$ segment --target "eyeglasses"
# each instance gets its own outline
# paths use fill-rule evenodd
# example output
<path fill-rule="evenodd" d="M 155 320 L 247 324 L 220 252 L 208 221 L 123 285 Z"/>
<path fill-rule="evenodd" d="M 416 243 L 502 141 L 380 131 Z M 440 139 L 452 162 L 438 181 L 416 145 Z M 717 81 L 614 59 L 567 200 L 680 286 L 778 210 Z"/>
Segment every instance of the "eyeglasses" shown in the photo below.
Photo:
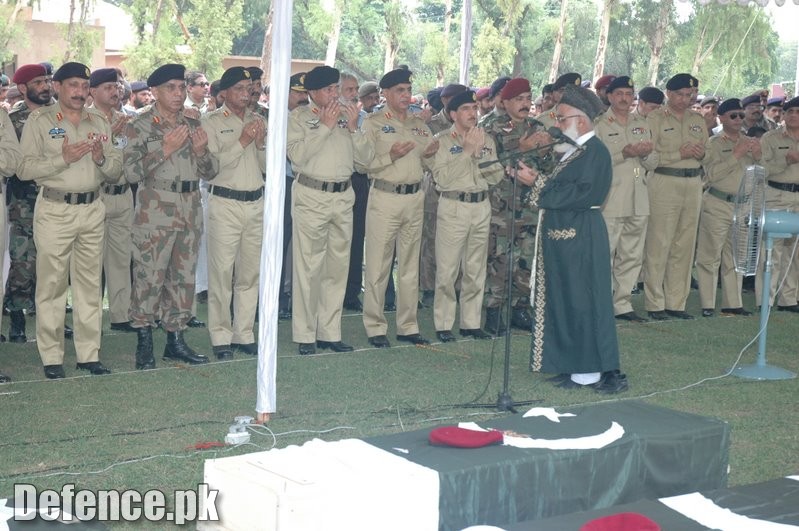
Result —
<path fill-rule="evenodd" d="M 561 123 L 567 120 L 568 119 L 576 117 L 580 117 L 581 115 L 574 114 L 574 115 L 563 116 L 557 115 L 554 117 L 556 122 Z"/>
<path fill-rule="evenodd" d="M 743 113 L 730 113 L 729 115 L 730 119 L 734 119 L 732 120 L 739 119 L 743 119 L 745 118 L 745 114 Z"/>
<path fill-rule="evenodd" d="M 193 83 L 194 86 L 204 86 L 202 87 L 210 86 L 210 83 L 206 81 L 207 82 L 203 82 Z"/>

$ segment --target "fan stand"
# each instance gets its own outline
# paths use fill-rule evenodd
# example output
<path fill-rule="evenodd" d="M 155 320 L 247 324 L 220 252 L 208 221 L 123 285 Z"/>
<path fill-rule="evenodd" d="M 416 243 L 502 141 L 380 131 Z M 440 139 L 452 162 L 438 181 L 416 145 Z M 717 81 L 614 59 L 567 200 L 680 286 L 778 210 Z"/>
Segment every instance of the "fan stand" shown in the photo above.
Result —
<path fill-rule="evenodd" d="M 764 269 L 762 279 L 762 292 L 760 308 L 760 333 L 758 345 L 758 356 L 755 364 L 745 365 L 736 367 L 733 374 L 742 378 L 760 380 L 782 380 L 796 378 L 796 373 L 766 363 L 766 353 L 767 326 L 770 310 L 770 287 L 773 264 L 772 259 L 772 253 L 775 239 L 791 238 L 799 232 L 799 215 L 785 211 L 766 211 L 763 224 L 764 241 L 766 253 Z"/>

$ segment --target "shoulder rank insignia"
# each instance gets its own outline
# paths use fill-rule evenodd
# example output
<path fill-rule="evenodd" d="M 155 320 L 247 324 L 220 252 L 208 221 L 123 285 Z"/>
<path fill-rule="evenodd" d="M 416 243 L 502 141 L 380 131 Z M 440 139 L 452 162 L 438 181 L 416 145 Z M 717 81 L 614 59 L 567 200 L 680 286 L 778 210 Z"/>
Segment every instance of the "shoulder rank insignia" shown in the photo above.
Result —
<path fill-rule="evenodd" d="M 412 134 L 413 134 L 417 136 L 422 136 L 426 137 L 430 135 L 428 131 L 421 128 L 415 127 L 411 129 Z"/>
<path fill-rule="evenodd" d="M 229 117 L 230 115 L 229 111 L 228 110 L 224 110 L 226 111 L 223 111 L 223 116 L 225 117 Z"/>
<path fill-rule="evenodd" d="M 459 145 L 454 145 L 449 150 L 451 154 L 455 155 L 459 154 L 463 152 L 463 147 Z"/>
<path fill-rule="evenodd" d="M 319 109 L 315 107 L 311 109 L 311 112 L 316 115 L 318 115 L 320 111 L 319 110 Z"/>
<path fill-rule="evenodd" d="M 392 117 L 392 116 L 391 112 L 388 112 L 388 111 L 384 113 L 384 115 L 387 119 L 391 119 Z"/>
<path fill-rule="evenodd" d="M 63 120 L 63 114 L 59 112 L 57 113 L 56 114 L 56 118 L 59 122 Z"/>
<path fill-rule="evenodd" d="M 385 133 L 395 133 L 396 131 L 394 127 L 390 125 L 384 125 L 381 129 L 382 132 Z"/>
<path fill-rule="evenodd" d="M 160 121 L 160 117 L 156 116 L 153 116 L 153 123 L 156 124 L 160 124 L 161 120 Z"/>
<path fill-rule="evenodd" d="M 55 127 L 50 130 L 49 130 L 48 134 L 53 138 L 64 138 L 66 132 L 63 128 L 57 127 Z"/>

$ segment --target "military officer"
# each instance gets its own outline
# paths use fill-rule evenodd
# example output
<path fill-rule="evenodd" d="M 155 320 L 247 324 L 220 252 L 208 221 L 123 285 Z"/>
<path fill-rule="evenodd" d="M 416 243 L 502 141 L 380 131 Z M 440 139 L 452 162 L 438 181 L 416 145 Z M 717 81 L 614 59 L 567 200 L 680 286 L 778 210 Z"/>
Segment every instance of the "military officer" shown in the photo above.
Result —
<path fill-rule="evenodd" d="M 363 123 L 363 131 L 374 151 L 374 158 L 364 166 L 372 181 L 367 209 L 366 230 L 363 319 L 369 343 L 378 348 L 390 347 L 387 337 L 387 323 L 384 313 L 385 293 L 395 249 L 398 261 L 397 302 L 397 340 L 417 344 L 430 343 L 419 334 L 417 318 L 419 260 L 423 213 L 423 195 L 420 190 L 423 173 L 422 160 L 431 157 L 439 147 L 423 119 L 410 111 L 412 73 L 407 69 L 399 68 L 384 74 L 379 83 L 386 101 L 386 108 L 368 116 Z"/>
<path fill-rule="evenodd" d="M 24 155 L 19 170 L 21 180 L 36 180 L 40 188 L 34 216 L 34 238 L 37 249 L 36 275 L 39 280 L 36 287 L 37 325 L 37 344 L 47 379 L 65 378 L 63 366 L 64 350 L 63 328 L 68 280 L 71 280 L 74 305 L 75 347 L 78 362 L 77 367 L 97 375 L 111 372 L 99 361 L 101 329 L 102 298 L 98 287 L 101 275 L 104 230 L 105 208 L 100 198 L 100 186 L 105 182 L 115 182 L 121 174 L 122 153 L 113 147 L 111 127 L 101 112 L 83 107 L 89 92 L 90 71 L 85 65 L 68 61 L 53 74 L 53 84 L 59 101 L 53 105 L 39 108 L 30 115 L 22 134 L 21 149 Z"/>
<path fill-rule="evenodd" d="M 206 115 L 203 120 L 203 127 L 208 136 L 208 149 L 219 161 L 219 173 L 213 180 L 209 188 L 207 236 L 208 240 L 208 325 L 213 351 L 218 359 L 230 359 L 235 349 L 250 355 L 258 355 L 253 330 L 258 299 L 260 260 L 263 231 L 263 193 L 264 189 L 266 121 L 248 108 L 252 82 L 250 73 L 242 66 L 228 68 L 221 77 L 220 88 L 225 94 L 225 103 L 221 108 Z M 233 315 L 231 318 L 231 298 L 233 303 Z"/>
<path fill-rule="evenodd" d="M 567 85 L 581 86 L 582 82 L 582 78 L 579 73 L 571 72 L 562 75 L 558 77 L 552 86 L 551 100 L 552 102 L 552 110 L 543 113 L 536 118 L 547 128 L 557 125 L 554 108 L 559 102 Z"/>
<path fill-rule="evenodd" d="M 505 114 L 503 104 L 499 95 L 502 89 L 511 78 L 507 76 L 502 76 L 494 80 L 490 86 L 487 98 L 492 108 L 486 110 L 489 104 L 482 105 L 484 111 L 479 123 L 480 127 L 487 127 L 492 122 Z"/>
<path fill-rule="evenodd" d="M 772 130 L 776 128 L 776 124 L 765 117 L 764 113 L 765 107 L 761 99 L 761 94 L 758 92 L 741 99 L 741 104 L 744 109 L 745 117 L 741 125 L 743 131 L 745 132 L 754 127 L 759 127 L 766 131 Z"/>
<path fill-rule="evenodd" d="M 799 96 L 784 103 L 783 110 L 784 127 L 765 133 L 760 140 L 761 144 L 763 165 L 767 171 L 766 208 L 772 210 L 782 210 L 799 211 Z M 786 238 L 775 241 L 772 257 L 774 266 L 770 289 L 770 297 L 774 298 L 777 285 L 785 277 L 777 303 L 778 310 L 798 312 L 799 285 L 796 272 L 798 267 L 796 258 L 792 258 L 791 252 L 794 248 L 796 238 Z M 756 286 L 757 300 L 760 301 L 762 264 L 758 272 Z"/>
<path fill-rule="evenodd" d="M 23 181 L 13 174 L 8 180 L 5 200 L 8 212 L 9 230 L 9 251 L 10 265 L 7 283 L 6 303 L 10 314 L 10 328 L 8 341 L 18 343 L 27 342 L 25 318 L 25 312 L 31 313 L 35 310 L 36 250 L 33 237 L 33 219 L 38 189 L 34 181 Z M 22 135 L 23 128 L 31 112 L 42 106 L 53 104 L 53 88 L 45 67 L 40 64 L 26 64 L 17 69 L 13 76 L 13 80 L 24 96 L 24 100 L 10 111 L 9 116 L 19 140 Z"/>
<path fill-rule="evenodd" d="M 635 92 L 632 80 L 627 76 L 620 76 L 613 79 L 606 87 L 606 96 L 610 104 L 609 110 L 599 116 L 595 124 L 596 135 L 605 145 L 610 153 L 613 166 L 613 177 L 607 199 L 601 207 L 609 235 L 614 313 L 617 319 L 638 322 L 647 320 L 633 312 L 631 293 L 637 281 L 643 263 L 644 240 L 649 214 L 649 201 L 645 177 L 647 171 L 657 167 L 657 154 L 653 154 L 652 136 L 645 119 L 630 113 Z"/>
<path fill-rule="evenodd" d="M 13 125 L 10 120 L 7 113 L 4 109 L 0 109 L 0 177 L 9 177 L 15 174 L 22 158 L 17 137 Z M 0 200 L 0 249 L 5 249 L 6 239 L 6 206 L 5 201 Z M 5 280 L 3 276 L 5 270 L 4 265 L 4 254 L 0 259 L 0 300 L 2 300 L 5 287 Z M 0 373 L 0 384 L 7 380 L 3 379 L 8 377 Z M 0 342 L 5 342 L 5 336 L 0 335 Z M 0 312 L 0 323 L 2 318 L 2 312 Z M 2 185 L 0 185 L 0 193 L 2 193 Z"/>
<path fill-rule="evenodd" d="M 496 149 L 492 137 L 477 127 L 479 104 L 473 91 L 465 90 L 449 99 L 446 107 L 454 124 L 449 129 L 438 134 L 439 146 L 431 164 L 434 181 L 440 197 L 437 213 L 436 252 L 436 284 L 434 304 L 434 320 L 437 338 L 443 342 L 455 341 L 455 337 L 451 331 L 455 318 L 455 285 L 458 274 L 462 273 L 460 292 L 460 335 L 483 339 L 492 337 L 481 329 L 482 300 L 486 273 L 488 236 L 491 216 L 491 207 L 488 198 L 488 189 L 504 177 L 504 167 L 498 162 L 483 169 L 479 167 L 480 160 L 490 161 L 496 159 Z"/>
<path fill-rule="evenodd" d="M 688 74 L 676 74 L 667 83 L 667 105 L 650 113 L 647 117 L 659 163 L 648 183 L 650 206 L 650 219 L 647 229 L 645 248 L 645 305 L 650 317 L 656 320 L 665 320 L 670 318 L 693 319 L 692 315 L 685 312 L 685 306 L 689 292 L 702 192 L 701 163 L 704 157 L 707 132 L 704 120 L 700 114 L 689 109 L 699 80 Z"/>
<path fill-rule="evenodd" d="M 645 118 L 653 111 L 661 107 L 665 99 L 665 96 L 663 92 L 655 87 L 645 87 L 639 91 L 638 100 L 634 113 L 644 118 Z"/>
<path fill-rule="evenodd" d="M 778 126 L 782 124 L 783 108 L 785 101 L 785 97 L 774 97 L 767 100 L 767 104 L 765 114 L 766 118 Z"/>
<path fill-rule="evenodd" d="M 293 306 L 292 325 L 293 337 L 301 355 L 313 354 L 319 348 L 341 352 L 352 351 L 353 347 L 341 341 L 341 317 L 346 284 L 353 224 L 352 211 L 355 199 L 350 180 L 356 162 L 362 164 L 371 159 L 371 147 L 357 127 L 358 111 L 356 106 L 339 102 L 339 70 L 326 66 L 319 66 L 307 73 L 303 83 L 312 103 L 297 108 L 290 115 L 287 137 L 287 153 L 292 163 L 295 179 L 292 191 L 292 216 Z"/>
<path fill-rule="evenodd" d="M 131 283 L 130 274 L 131 252 L 131 228 L 133 220 L 133 198 L 130 186 L 125 179 L 121 172 L 115 183 L 104 183 L 101 189 L 101 198 L 105 206 L 105 229 L 103 259 L 103 269 L 109 305 L 110 328 L 117 331 L 130 332 L 137 331 L 130 326 L 128 314 L 130 306 Z M 112 131 L 112 145 L 121 152 L 127 143 L 127 139 L 124 135 L 128 120 L 127 115 L 115 109 L 119 100 L 117 70 L 110 68 L 103 68 L 93 71 L 90 77 L 90 93 L 93 99 L 93 107 L 103 113 L 111 125 Z"/>
<path fill-rule="evenodd" d="M 268 120 L 268 109 L 266 106 L 259 104 L 263 88 L 262 80 L 264 72 L 260 67 L 252 66 L 245 68 L 250 74 L 253 81 L 250 90 L 250 94 L 249 107 L 251 111 L 259 115 L 266 120 Z"/>
<path fill-rule="evenodd" d="M 742 276 L 736 273 L 733 259 L 731 233 L 735 200 L 745 168 L 753 164 L 759 164 L 761 151 L 759 139 L 744 136 L 739 127 L 744 115 L 740 100 L 731 97 L 718 106 L 718 114 L 723 130 L 709 139 L 706 145 L 706 155 L 703 161 L 706 177 L 707 189 L 703 198 L 697 243 L 696 261 L 697 277 L 703 317 L 709 317 L 715 314 L 716 292 L 720 266 L 721 270 L 721 289 L 722 295 L 721 312 L 725 314 L 750 315 L 743 307 L 741 298 Z"/>
<path fill-rule="evenodd" d="M 504 180 L 490 190 L 490 200 L 492 212 L 488 249 L 488 269 L 485 289 L 486 329 L 497 335 L 505 329 L 501 315 L 507 297 L 511 297 L 512 314 L 509 318 L 512 326 L 527 331 L 531 331 L 532 321 L 529 311 L 529 278 L 534 239 L 534 221 L 532 212 L 524 206 L 523 196 L 530 191 L 528 186 L 516 185 L 516 196 L 512 197 L 513 183 L 509 180 Z M 505 115 L 487 123 L 484 130 L 494 138 L 499 157 L 508 157 L 508 153 L 516 152 L 519 157 L 527 151 L 530 163 L 545 172 L 552 168 L 552 157 L 546 152 L 531 151 L 538 146 L 550 143 L 551 139 L 537 120 L 529 117 L 529 112 L 532 105 L 532 96 L 529 80 L 522 78 L 515 78 L 506 83 L 498 96 L 505 111 Z M 508 268 L 511 246 L 513 246 L 513 264 L 511 293 L 507 293 L 508 277 Z M 509 243 L 510 222 L 514 223 L 514 241 Z M 514 203 L 515 212 L 511 214 L 510 202 Z M 504 161 L 510 165 L 514 160 L 509 158 Z"/>
<path fill-rule="evenodd" d="M 186 97 L 185 67 L 178 64 L 167 64 L 156 69 L 147 79 L 157 101 L 128 124 L 126 132 L 128 144 L 124 151 L 124 169 L 127 182 L 139 183 L 132 231 L 134 276 L 131 299 L 130 320 L 138 335 L 135 365 L 137 369 L 154 369 L 152 330 L 159 315 L 168 336 L 163 358 L 183 361 L 194 364 L 209 362 L 207 357 L 192 350 L 185 342 L 183 333 L 191 316 L 199 240 L 202 229 L 202 213 L 199 190 L 199 179 L 211 180 L 218 172 L 218 160 L 208 149 L 208 137 L 197 120 L 183 116 L 183 104 Z"/>

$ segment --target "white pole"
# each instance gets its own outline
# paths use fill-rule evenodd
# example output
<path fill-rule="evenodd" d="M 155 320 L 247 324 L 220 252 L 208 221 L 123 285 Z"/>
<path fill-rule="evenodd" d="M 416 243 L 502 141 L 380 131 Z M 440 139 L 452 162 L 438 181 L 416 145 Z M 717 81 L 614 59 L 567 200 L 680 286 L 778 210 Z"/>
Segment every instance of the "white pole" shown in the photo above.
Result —
<path fill-rule="evenodd" d="M 459 80 L 460 84 L 469 86 L 469 75 L 471 48 L 472 31 L 472 0 L 464 0 L 462 11 L 461 39 L 460 46 L 460 65 Z"/>

